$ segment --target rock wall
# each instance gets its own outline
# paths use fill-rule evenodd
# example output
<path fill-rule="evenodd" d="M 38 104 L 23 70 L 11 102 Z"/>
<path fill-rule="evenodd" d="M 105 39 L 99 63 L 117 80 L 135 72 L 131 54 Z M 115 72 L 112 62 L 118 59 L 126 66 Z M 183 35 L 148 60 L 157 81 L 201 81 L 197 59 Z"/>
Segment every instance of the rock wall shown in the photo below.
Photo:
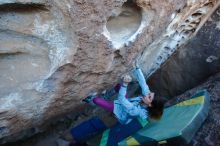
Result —
<path fill-rule="evenodd" d="M 220 38 L 220 7 L 218 7 L 205 24 L 201 28 L 198 32 L 196 36 L 189 40 L 187 44 L 181 47 L 162 65 L 160 69 L 156 71 L 154 75 L 149 79 L 150 85 L 152 89 L 164 96 L 171 97 L 176 96 L 198 85 L 212 75 L 217 74 L 220 70 Z"/>
<path fill-rule="evenodd" d="M 176 49 L 187 41 L 200 27 L 217 4 L 216 0 L 127 0 L 105 0 L 101 1 L 97 0 L 52 0 L 1 0 L 0 5 L 0 101 L 0 143 L 11 141 L 39 132 L 39 126 L 52 120 L 68 112 L 78 112 L 76 107 L 82 106 L 81 99 L 90 93 L 96 91 L 98 92 L 118 81 L 120 76 L 131 69 L 133 60 L 139 56 L 141 65 L 147 77 L 152 74 Z"/>

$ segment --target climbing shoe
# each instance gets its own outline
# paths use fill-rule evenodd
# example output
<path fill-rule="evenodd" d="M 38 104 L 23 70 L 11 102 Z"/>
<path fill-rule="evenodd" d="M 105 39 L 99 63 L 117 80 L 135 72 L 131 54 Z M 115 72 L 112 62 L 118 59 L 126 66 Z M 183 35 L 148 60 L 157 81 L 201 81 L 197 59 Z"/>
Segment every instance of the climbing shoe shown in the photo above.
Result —
<path fill-rule="evenodd" d="M 93 93 L 82 100 L 84 102 L 92 105 L 96 105 L 93 103 L 93 99 L 96 97 L 97 93 L 95 92 Z"/>
<path fill-rule="evenodd" d="M 94 97 L 91 95 L 88 96 L 82 100 L 84 102 L 89 104 L 90 103 L 91 103 Z"/>

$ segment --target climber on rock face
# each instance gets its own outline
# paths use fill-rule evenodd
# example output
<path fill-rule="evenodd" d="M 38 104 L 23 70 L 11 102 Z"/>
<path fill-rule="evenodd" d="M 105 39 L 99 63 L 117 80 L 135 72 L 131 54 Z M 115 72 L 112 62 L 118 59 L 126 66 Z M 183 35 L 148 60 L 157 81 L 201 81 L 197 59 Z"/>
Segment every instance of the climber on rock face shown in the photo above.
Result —
<path fill-rule="evenodd" d="M 137 63 L 135 63 L 135 68 L 133 71 L 134 76 L 137 80 L 142 90 L 142 95 L 137 97 L 131 98 L 127 98 L 126 91 L 127 93 L 127 88 L 128 84 L 132 81 L 132 78 L 128 75 L 124 75 L 122 78 L 122 82 L 121 84 L 117 84 L 114 88 L 106 92 L 104 95 L 98 96 L 91 95 L 82 100 L 85 101 L 83 102 L 94 104 L 99 106 L 109 111 L 114 113 L 116 117 L 121 124 L 127 124 L 131 122 L 133 118 L 150 119 L 154 120 L 158 120 L 162 117 L 165 102 L 162 98 L 155 96 L 155 93 L 151 92 L 149 89 L 148 85 L 147 85 L 143 74 Z M 118 99 L 113 102 L 108 100 L 105 100 L 118 93 Z"/>

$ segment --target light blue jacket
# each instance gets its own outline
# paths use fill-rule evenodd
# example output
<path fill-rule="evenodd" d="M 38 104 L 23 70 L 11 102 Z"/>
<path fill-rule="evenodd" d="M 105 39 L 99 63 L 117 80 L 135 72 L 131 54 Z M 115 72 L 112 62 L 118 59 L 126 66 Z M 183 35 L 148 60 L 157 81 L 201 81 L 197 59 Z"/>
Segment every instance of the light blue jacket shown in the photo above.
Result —
<path fill-rule="evenodd" d="M 127 86 L 124 86 L 122 85 L 119 91 L 118 98 L 118 99 L 114 101 L 114 113 L 121 124 L 127 124 L 134 118 L 138 118 L 147 119 L 147 112 L 146 107 L 143 107 L 140 103 L 142 99 L 142 96 L 132 98 L 128 99 L 125 97 L 127 90 Z M 141 87 L 143 96 L 144 96 L 151 92 L 150 91 L 148 85 L 147 85 L 143 74 L 140 68 L 134 70 L 134 75 L 138 82 Z"/>

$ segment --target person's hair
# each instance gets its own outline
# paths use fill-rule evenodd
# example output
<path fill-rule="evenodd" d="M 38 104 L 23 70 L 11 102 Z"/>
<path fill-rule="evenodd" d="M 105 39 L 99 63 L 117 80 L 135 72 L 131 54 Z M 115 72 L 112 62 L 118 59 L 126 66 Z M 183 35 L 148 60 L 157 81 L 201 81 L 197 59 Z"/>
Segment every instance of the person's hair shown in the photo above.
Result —
<path fill-rule="evenodd" d="M 165 98 L 161 97 L 155 95 L 153 100 L 151 104 L 151 107 L 148 107 L 148 114 L 149 118 L 156 120 L 160 120 L 161 116 L 162 117 L 164 109 L 164 107 L 166 100 Z"/>

